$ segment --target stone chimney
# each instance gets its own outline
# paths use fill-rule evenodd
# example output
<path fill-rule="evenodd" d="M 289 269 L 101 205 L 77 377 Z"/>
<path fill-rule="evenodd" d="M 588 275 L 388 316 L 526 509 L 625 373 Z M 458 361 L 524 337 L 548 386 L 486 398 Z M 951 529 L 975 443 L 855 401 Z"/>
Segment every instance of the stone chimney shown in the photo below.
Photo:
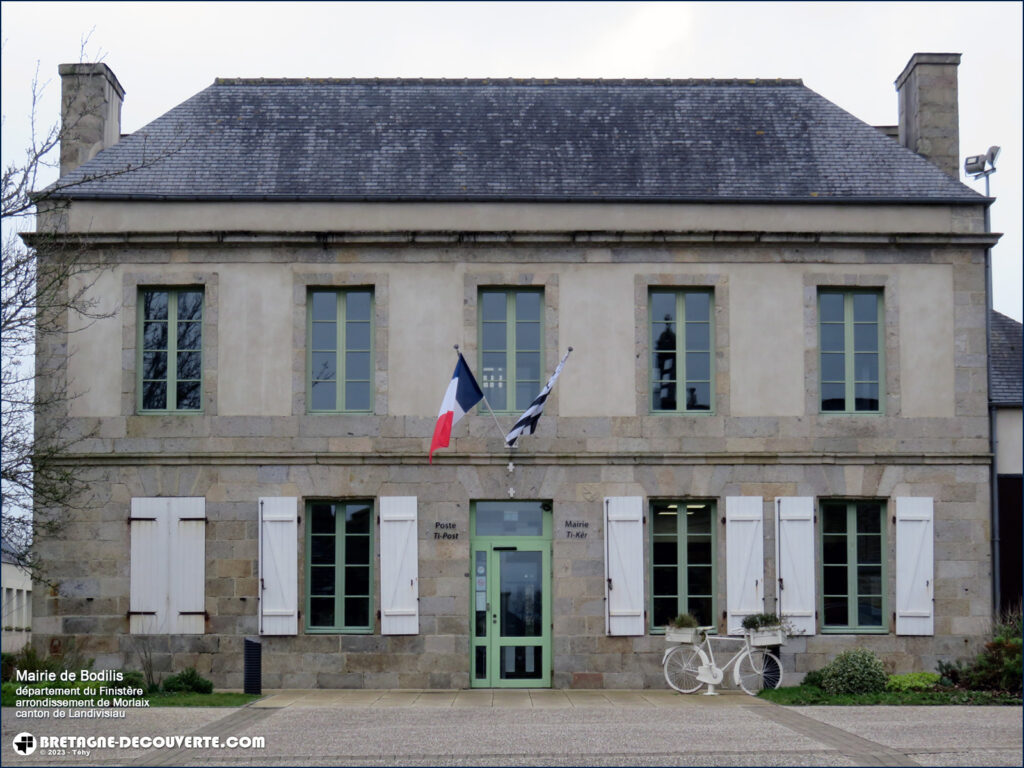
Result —
<path fill-rule="evenodd" d="M 125 91 L 109 67 L 102 63 L 59 64 L 58 70 L 62 85 L 60 155 L 60 175 L 63 176 L 94 157 L 101 150 L 113 145 L 120 139 L 121 109 Z"/>
<path fill-rule="evenodd" d="M 899 143 L 926 158 L 956 180 L 960 179 L 957 70 L 962 54 L 948 53 L 915 53 L 895 82 L 899 101 Z"/>

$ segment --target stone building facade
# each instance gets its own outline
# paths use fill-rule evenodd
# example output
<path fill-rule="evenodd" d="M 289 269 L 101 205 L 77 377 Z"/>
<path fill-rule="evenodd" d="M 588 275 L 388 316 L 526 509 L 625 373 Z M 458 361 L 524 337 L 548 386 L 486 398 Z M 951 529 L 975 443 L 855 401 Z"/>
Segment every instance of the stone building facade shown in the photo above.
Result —
<path fill-rule="evenodd" d="M 88 324 L 70 316 L 65 375 L 76 396 L 62 417 L 82 439 L 67 460 L 90 483 L 94 498 L 58 538 L 37 543 L 60 577 L 60 590 L 34 594 L 34 642 L 45 648 L 74 637 L 101 666 L 132 666 L 143 642 L 166 672 L 192 665 L 220 686 L 241 687 L 244 637 L 261 635 L 265 687 L 465 688 L 473 686 L 662 687 L 663 618 L 689 609 L 720 633 L 735 633 L 743 616 L 764 610 L 788 615 L 798 632 L 781 650 L 791 680 L 854 645 L 872 648 L 896 671 L 926 670 L 972 650 L 985 636 L 991 617 L 990 455 L 986 369 L 986 204 L 956 180 L 956 55 L 917 54 L 901 77 L 901 136 L 917 136 L 909 149 L 793 81 L 221 81 L 79 166 L 70 161 L 39 225 L 81 245 L 97 265 L 89 287 L 108 317 Z M 475 411 L 456 426 L 451 445 L 426 462 L 436 411 L 456 360 L 456 343 L 507 428 L 532 399 L 569 346 L 574 348 L 535 432 L 508 450 L 490 414 Z M 65 72 L 102 91 L 102 114 L 117 120 L 123 90 L 104 65 L 76 65 Z M 935 81 L 954 110 L 915 109 Z M 955 161 L 943 173 L 926 156 L 940 143 Z"/>

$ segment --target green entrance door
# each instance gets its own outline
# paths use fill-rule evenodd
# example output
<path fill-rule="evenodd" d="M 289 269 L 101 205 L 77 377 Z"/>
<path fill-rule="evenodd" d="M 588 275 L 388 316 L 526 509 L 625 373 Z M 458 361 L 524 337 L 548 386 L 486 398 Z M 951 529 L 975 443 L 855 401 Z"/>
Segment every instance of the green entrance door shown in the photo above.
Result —
<path fill-rule="evenodd" d="M 550 591 L 551 521 L 550 504 L 539 502 L 475 502 L 471 519 L 472 605 L 471 683 L 473 687 L 549 687 L 551 673 L 551 604 Z"/>

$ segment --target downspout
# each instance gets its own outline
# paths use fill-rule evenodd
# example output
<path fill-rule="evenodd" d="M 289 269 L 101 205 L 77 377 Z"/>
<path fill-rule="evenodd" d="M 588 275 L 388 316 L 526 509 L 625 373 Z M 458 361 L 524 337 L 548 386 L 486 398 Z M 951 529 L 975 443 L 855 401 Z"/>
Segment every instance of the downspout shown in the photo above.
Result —
<path fill-rule="evenodd" d="M 986 336 L 986 366 L 988 411 L 990 434 L 989 438 L 991 458 L 990 465 L 990 515 L 992 558 L 992 596 L 994 613 L 998 614 L 1001 609 L 1001 574 L 999 515 L 998 469 L 996 460 L 998 445 L 996 418 L 996 411 L 992 397 L 992 318 L 993 304 L 992 291 L 992 246 L 987 246 L 985 252 L 986 312 L 985 320 Z M 991 232 L 990 213 L 991 201 L 984 210 L 984 226 L 986 234 Z"/>

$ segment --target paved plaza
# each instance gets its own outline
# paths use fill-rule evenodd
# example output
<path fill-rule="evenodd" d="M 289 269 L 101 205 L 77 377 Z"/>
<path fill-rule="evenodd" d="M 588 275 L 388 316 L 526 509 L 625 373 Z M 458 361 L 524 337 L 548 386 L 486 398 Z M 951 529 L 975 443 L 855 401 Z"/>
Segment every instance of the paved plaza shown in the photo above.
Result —
<path fill-rule="evenodd" d="M 125 719 L 16 719 L 14 708 L 3 709 L 3 764 L 8 765 L 255 765 L 456 765 L 755 765 L 906 766 L 1022 765 L 1022 710 L 1014 707 L 782 707 L 729 690 L 716 697 L 656 690 L 624 691 L 541 690 L 427 691 L 314 690 L 310 691 L 268 691 L 264 698 L 244 708 L 168 708 L 128 711 Z M 53 736 L 142 736 L 262 737 L 263 749 L 160 748 L 133 747 L 93 750 L 88 754 L 15 756 L 11 742 L 21 732 Z"/>

